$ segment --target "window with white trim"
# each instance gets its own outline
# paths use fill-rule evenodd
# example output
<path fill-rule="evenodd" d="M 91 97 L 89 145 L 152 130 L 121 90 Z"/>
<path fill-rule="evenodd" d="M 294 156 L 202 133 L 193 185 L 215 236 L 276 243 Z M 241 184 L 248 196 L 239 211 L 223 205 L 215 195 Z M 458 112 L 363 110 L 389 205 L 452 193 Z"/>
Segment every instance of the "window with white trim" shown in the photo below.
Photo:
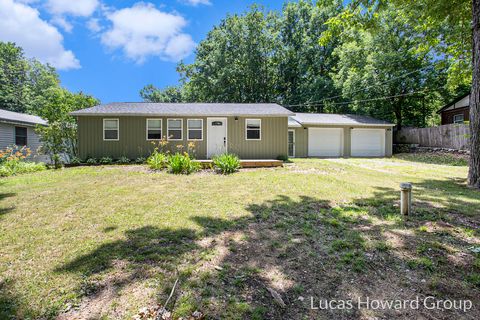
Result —
<path fill-rule="evenodd" d="M 162 120 L 160 119 L 147 119 L 147 140 L 160 140 L 162 137 Z"/>
<path fill-rule="evenodd" d="M 261 119 L 246 119 L 246 140 L 261 140 Z"/>
<path fill-rule="evenodd" d="M 201 119 L 188 119 L 187 122 L 187 134 L 188 140 L 203 140 L 203 120 Z"/>
<path fill-rule="evenodd" d="M 103 119 L 103 136 L 104 140 L 114 141 L 118 141 L 119 139 L 119 120 L 117 119 Z"/>
<path fill-rule="evenodd" d="M 453 116 L 453 123 L 459 124 L 464 123 L 464 114 L 458 114 Z"/>
<path fill-rule="evenodd" d="M 181 119 L 168 119 L 167 122 L 167 136 L 168 140 L 183 140 L 183 120 Z"/>

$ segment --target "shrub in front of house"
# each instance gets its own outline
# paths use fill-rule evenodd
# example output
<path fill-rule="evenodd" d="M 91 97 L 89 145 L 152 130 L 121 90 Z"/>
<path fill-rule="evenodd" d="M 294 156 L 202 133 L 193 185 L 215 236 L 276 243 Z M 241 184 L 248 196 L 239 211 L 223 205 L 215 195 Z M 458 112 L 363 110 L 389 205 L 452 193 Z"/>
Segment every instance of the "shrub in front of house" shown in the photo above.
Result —
<path fill-rule="evenodd" d="M 148 157 L 147 162 L 148 166 L 153 170 L 160 170 L 164 169 L 167 165 L 167 157 L 165 154 L 161 153 L 156 150 Z"/>
<path fill-rule="evenodd" d="M 109 157 L 102 157 L 99 161 L 99 163 L 104 165 L 108 165 L 113 163 L 113 159 Z"/>
<path fill-rule="evenodd" d="M 182 154 L 180 153 L 176 153 L 168 157 L 167 163 L 168 171 L 174 174 L 190 174 L 194 172 L 199 171 L 201 167 L 201 164 L 193 159 L 186 153 Z"/>
<path fill-rule="evenodd" d="M 130 163 L 130 159 L 125 156 L 122 156 L 118 159 L 117 159 L 116 163 L 119 164 L 123 164 L 121 165 L 128 164 Z"/>
<path fill-rule="evenodd" d="M 88 158 L 85 163 L 88 165 L 97 165 L 97 160 L 94 158 Z"/>
<path fill-rule="evenodd" d="M 81 164 L 82 163 L 81 159 L 75 156 L 73 156 L 70 160 L 69 164 L 73 166 L 77 166 Z"/>
<path fill-rule="evenodd" d="M 144 164 L 146 162 L 146 158 L 142 157 L 139 157 L 135 159 L 135 163 L 138 164 Z"/>
<path fill-rule="evenodd" d="M 222 174 L 231 174 L 239 170 L 241 165 L 240 164 L 240 160 L 237 155 L 231 154 L 226 153 L 221 155 L 220 155 L 213 158 L 213 163 L 215 171 Z"/>

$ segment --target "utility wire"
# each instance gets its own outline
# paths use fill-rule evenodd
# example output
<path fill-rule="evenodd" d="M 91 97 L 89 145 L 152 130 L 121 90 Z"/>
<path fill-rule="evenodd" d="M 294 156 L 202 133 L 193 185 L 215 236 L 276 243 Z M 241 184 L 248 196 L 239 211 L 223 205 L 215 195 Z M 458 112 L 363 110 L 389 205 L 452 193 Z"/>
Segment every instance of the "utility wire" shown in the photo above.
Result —
<path fill-rule="evenodd" d="M 398 97 L 408 96 L 421 93 L 425 93 L 431 90 L 421 90 L 423 91 L 419 91 L 402 94 L 381 97 L 368 99 L 350 101 L 346 102 L 343 102 L 331 103 L 331 105 L 340 105 L 356 103 L 373 101 L 384 100 L 390 99 Z M 321 104 L 304 104 L 300 106 L 308 106 L 315 107 L 323 105 L 323 103 Z"/>
<path fill-rule="evenodd" d="M 377 84 L 365 87 L 354 91 L 349 94 L 351 94 L 366 90 L 367 89 L 374 87 L 382 86 L 383 85 L 393 81 L 407 76 L 424 70 L 425 69 L 429 68 L 431 66 L 428 66 L 421 68 L 407 73 L 397 77 L 388 80 L 379 84 Z M 320 104 L 318 103 L 324 104 L 324 102 L 330 100 L 338 98 L 343 97 L 343 95 L 335 95 L 337 96 L 333 96 L 325 98 L 321 100 L 314 101 L 310 101 L 300 104 L 287 105 L 290 107 L 305 106 L 311 106 L 314 104 Z"/>

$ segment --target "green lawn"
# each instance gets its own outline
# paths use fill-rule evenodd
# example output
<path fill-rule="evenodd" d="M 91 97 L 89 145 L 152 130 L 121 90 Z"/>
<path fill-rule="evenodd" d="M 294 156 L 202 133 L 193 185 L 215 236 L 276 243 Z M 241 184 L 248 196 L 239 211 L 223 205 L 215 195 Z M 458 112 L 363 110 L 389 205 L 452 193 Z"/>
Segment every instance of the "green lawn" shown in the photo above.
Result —
<path fill-rule="evenodd" d="M 416 161 L 410 154 L 407 159 L 339 159 L 335 160 L 299 159 L 283 168 L 244 170 L 229 177 L 203 171 L 186 177 L 153 172 L 142 166 L 79 167 L 0 179 L 0 318 L 131 319 L 140 308 L 164 304 L 177 277 L 178 284 L 167 307 L 176 318 L 189 316 L 196 309 L 211 318 L 236 319 L 314 319 L 378 317 L 391 318 L 480 318 L 480 255 L 473 252 L 480 244 L 480 192 L 465 187 L 467 167 L 460 165 L 438 165 L 428 161 Z M 441 299 L 471 299 L 476 306 L 471 312 L 417 310 L 406 313 L 384 310 L 310 310 L 310 299 L 346 299 L 360 296 L 375 299 L 411 299 L 417 295 L 423 297 L 431 295 Z M 405 219 L 398 214 L 399 183 L 406 181 L 414 183 L 415 214 Z M 288 307 L 283 309 L 276 304 L 268 289 L 277 290 Z"/>

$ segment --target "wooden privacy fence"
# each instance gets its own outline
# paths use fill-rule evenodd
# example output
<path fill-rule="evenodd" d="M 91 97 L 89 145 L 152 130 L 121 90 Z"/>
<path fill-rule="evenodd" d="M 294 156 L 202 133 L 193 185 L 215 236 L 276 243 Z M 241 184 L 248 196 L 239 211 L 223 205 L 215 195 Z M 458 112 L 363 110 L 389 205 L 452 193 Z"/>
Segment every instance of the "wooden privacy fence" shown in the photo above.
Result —
<path fill-rule="evenodd" d="M 463 150 L 468 149 L 469 141 L 469 126 L 465 124 L 449 124 L 434 127 L 422 128 L 407 128 L 400 130 L 395 133 L 395 143 L 400 144 L 417 144 L 421 147 L 433 147 Z"/>

